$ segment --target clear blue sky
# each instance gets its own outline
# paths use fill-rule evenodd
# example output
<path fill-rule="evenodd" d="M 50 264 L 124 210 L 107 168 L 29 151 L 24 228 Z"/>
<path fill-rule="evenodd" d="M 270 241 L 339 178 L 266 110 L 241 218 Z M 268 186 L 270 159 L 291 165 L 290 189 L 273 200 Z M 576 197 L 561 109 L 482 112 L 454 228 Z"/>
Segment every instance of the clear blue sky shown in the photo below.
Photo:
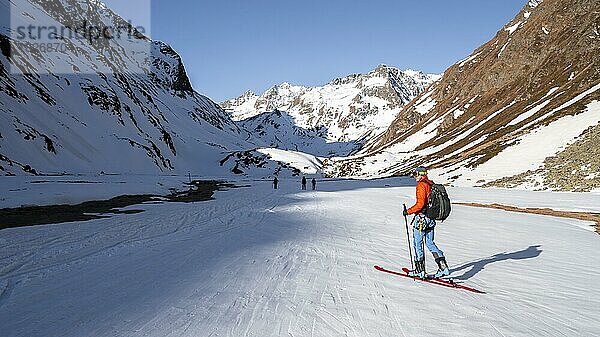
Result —
<path fill-rule="evenodd" d="M 152 0 L 152 38 L 167 42 L 181 55 L 195 89 L 217 101 L 235 97 L 250 89 L 259 94 L 271 86 L 285 81 L 293 84 L 318 85 L 326 83 L 331 79 L 353 73 L 369 71 L 381 63 L 433 73 L 441 73 L 450 65 L 470 54 L 473 50 L 488 40 L 526 4 L 528 0 L 504 0 L 498 1 L 476 0 L 429 0 L 425 1 L 403 0 L 362 0 L 354 1 L 332 0 L 304 0 L 300 1 L 282 0 L 222 0 L 218 1 L 184 0 Z"/>

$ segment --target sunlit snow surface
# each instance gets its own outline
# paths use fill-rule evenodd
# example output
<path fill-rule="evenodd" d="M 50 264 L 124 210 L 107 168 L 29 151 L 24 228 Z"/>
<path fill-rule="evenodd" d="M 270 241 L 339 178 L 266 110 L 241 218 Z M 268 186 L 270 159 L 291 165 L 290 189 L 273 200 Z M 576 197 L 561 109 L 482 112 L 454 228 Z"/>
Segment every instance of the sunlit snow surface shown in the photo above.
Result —
<path fill-rule="evenodd" d="M 322 160 L 315 156 L 300 152 L 270 148 L 261 148 L 256 151 L 269 155 L 270 159 L 280 162 L 284 162 L 306 174 L 316 174 L 321 172 L 322 168 Z"/>
<path fill-rule="evenodd" d="M 540 167 L 545 159 L 563 150 L 589 127 L 600 123 L 600 102 L 594 101 L 588 105 L 585 111 L 575 116 L 565 116 L 544 127 L 540 127 L 519 138 L 515 144 L 507 148 L 494 157 L 473 169 L 461 168 L 451 173 L 455 175 L 459 174 L 462 176 L 454 182 L 460 185 L 471 185 L 479 181 L 490 181 L 504 177 L 518 174 L 530 170 L 534 170 Z M 449 170 L 433 170 L 442 177 L 450 176 Z"/>
<path fill-rule="evenodd" d="M 0 330 L 3 336 L 359 336 L 596 336 L 600 317 L 600 293 L 596 291 L 600 260 L 597 250 L 599 236 L 590 229 L 590 222 L 454 205 L 450 218 L 438 226 L 435 239 L 446 255 L 455 280 L 485 291 L 484 295 L 435 286 L 376 271 L 375 264 L 396 270 L 409 265 L 401 203 L 411 204 L 414 200 L 414 186 L 411 180 L 341 181 L 318 181 L 317 191 L 300 192 L 300 179 L 281 180 L 279 190 L 272 190 L 270 181 L 245 181 L 238 184 L 250 186 L 216 193 L 216 200 L 199 203 L 164 203 L 129 206 L 146 212 L 83 222 L 0 230 Z M 496 202 L 528 206 L 549 206 L 581 211 L 598 211 L 600 194 L 532 192 L 495 189 L 450 188 L 454 201 Z M 434 261 L 427 255 L 427 270 L 434 271 Z"/>

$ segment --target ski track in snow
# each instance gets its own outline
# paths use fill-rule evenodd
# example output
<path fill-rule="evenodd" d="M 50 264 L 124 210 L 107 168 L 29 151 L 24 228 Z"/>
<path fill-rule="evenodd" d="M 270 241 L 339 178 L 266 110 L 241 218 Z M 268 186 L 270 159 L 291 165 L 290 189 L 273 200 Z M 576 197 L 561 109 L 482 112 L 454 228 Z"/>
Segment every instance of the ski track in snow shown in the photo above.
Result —
<path fill-rule="evenodd" d="M 299 181 L 282 179 L 279 190 L 272 190 L 270 182 L 253 182 L 251 187 L 218 192 L 215 200 L 197 203 L 161 203 L 129 206 L 146 212 L 82 222 L 1 230 L 0 237 L 0 330 L 3 336 L 454 336 L 594 336 L 598 328 L 600 297 L 596 291 L 597 234 L 579 227 L 588 223 L 581 221 L 460 206 L 456 205 L 450 218 L 438 226 L 436 241 L 446 254 L 455 280 L 488 292 L 477 294 L 425 284 L 374 270 L 375 263 L 393 271 L 409 265 L 404 221 L 400 204 L 413 202 L 414 186 L 384 187 L 389 181 L 352 181 L 318 182 L 319 191 L 298 191 Z M 485 197 L 504 199 L 504 191 L 489 190 Z M 427 252 L 427 266 L 430 273 L 435 269 L 433 260 Z M 541 203 L 540 194 L 531 194 L 531 202 Z M 519 201 L 527 202 L 527 192 L 519 193 Z M 460 199 L 469 199 L 464 189 Z M 391 180 L 393 186 L 404 180 Z"/>

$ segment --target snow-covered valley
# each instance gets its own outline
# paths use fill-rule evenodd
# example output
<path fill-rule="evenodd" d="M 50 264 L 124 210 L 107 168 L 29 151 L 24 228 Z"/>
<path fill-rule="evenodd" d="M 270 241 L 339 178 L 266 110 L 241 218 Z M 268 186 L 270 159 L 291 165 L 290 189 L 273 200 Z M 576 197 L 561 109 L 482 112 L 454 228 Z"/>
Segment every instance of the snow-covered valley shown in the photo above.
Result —
<path fill-rule="evenodd" d="M 598 5 L 585 1 L 531 0 L 495 37 L 439 76 L 382 65 L 364 74 L 351 74 L 315 88 L 281 83 L 258 95 L 251 92 L 219 104 L 194 90 L 182 59 L 167 43 L 151 40 L 97 0 L 0 0 L 11 20 L 0 24 L 0 337 L 162 336 L 553 336 L 598 336 L 600 315 L 598 235 L 600 231 L 600 94 Z M 395 271 L 411 266 L 402 204 L 412 205 L 415 197 L 414 179 L 398 178 L 419 166 L 426 166 L 433 181 L 446 184 L 453 204 L 450 218 L 436 227 L 436 241 L 445 253 L 454 282 L 485 292 L 478 294 L 380 272 L 375 265 Z M 76 23 L 89 22 L 101 27 L 129 27 L 129 36 L 96 44 L 67 34 L 59 38 L 68 48 L 61 52 L 42 53 L 18 37 L 14 24 L 62 27 L 71 32 Z M 301 191 L 300 178 L 316 179 L 316 190 Z M 427 272 L 438 268 L 427 252 Z M 280 189 L 272 188 L 276 176 Z"/>
<path fill-rule="evenodd" d="M 596 336 L 598 327 L 600 298 L 597 291 L 598 239 L 591 222 L 454 205 L 452 216 L 437 227 L 437 242 L 446 254 L 454 280 L 487 292 L 481 295 L 432 285 L 376 271 L 375 263 L 396 271 L 409 264 L 402 204 L 414 202 L 414 185 L 410 180 L 394 179 L 367 181 L 318 181 L 317 191 L 299 191 L 300 183 L 295 179 L 281 179 L 279 190 L 273 190 L 270 181 L 238 181 L 244 187 L 217 192 L 214 200 L 196 203 L 155 203 L 129 206 L 145 212 L 83 222 L 7 229 L 0 231 L 0 326 L 3 336 L 387 336 Z M 467 188 L 450 188 L 453 201 L 515 204 L 522 207 L 547 207 L 599 213 L 600 194 L 571 192 L 557 197 L 556 193 Z M 428 255 L 428 270 L 432 272 L 434 263 Z"/>

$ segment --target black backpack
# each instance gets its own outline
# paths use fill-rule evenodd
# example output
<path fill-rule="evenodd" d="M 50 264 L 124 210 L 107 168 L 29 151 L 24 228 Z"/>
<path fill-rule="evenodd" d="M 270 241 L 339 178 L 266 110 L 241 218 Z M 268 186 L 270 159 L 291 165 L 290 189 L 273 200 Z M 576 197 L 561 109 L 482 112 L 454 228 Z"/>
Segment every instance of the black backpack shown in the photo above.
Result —
<path fill-rule="evenodd" d="M 431 219 L 444 221 L 449 215 L 451 211 L 451 205 L 449 197 L 444 186 L 440 184 L 433 183 L 425 182 L 431 186 L 431 190 L 428 201 L 425 211 L 425 215 Z"/>

